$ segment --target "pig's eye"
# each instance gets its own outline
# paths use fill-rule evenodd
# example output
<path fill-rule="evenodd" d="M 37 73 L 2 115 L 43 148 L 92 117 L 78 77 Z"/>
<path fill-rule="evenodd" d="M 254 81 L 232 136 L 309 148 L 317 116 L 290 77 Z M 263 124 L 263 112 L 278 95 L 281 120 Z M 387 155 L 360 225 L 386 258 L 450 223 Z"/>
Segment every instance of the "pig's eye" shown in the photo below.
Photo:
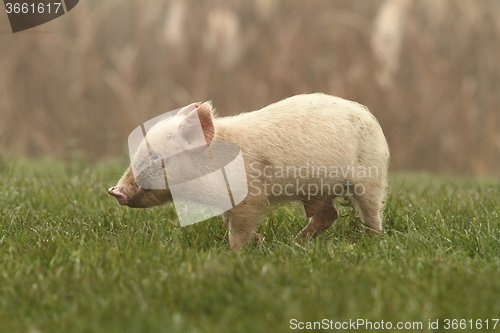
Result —
<path fill-rule="evenodd" d="M 152 159 L 154 160 L 158 160 L 160 156 L 159 155 L 155 153 L 155 154 L 152 155 Z"/>

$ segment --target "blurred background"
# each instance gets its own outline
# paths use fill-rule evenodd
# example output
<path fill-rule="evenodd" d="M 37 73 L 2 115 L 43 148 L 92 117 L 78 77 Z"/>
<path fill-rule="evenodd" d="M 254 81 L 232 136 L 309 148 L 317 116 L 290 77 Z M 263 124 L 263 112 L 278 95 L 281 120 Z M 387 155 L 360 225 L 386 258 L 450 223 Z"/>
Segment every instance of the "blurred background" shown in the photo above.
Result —
<path fill-rule="evenodd" d="M 230 115 L 257 109 L 292 95 L 309 92 L 322 92 L 357 101 L 367 106 L 379 120 L 388 139 L 392 155 L 391 170 L 422 170 L 431 172 L 476 175 L 500 175 L 500 0 L 359 0 L 153 0 L 143 1 L 121 0 L 84 0 L 70 12 L 52 22 L 12 35 L 6 13 L 0 13 L 0 153 L 9 156 L 49 156 L 65 159 L 79 158 L 91 161 L 127 155 L 127 135 L 138 125 L 155 116 L 196 101 L 212 100 L 219 115 Z"/>

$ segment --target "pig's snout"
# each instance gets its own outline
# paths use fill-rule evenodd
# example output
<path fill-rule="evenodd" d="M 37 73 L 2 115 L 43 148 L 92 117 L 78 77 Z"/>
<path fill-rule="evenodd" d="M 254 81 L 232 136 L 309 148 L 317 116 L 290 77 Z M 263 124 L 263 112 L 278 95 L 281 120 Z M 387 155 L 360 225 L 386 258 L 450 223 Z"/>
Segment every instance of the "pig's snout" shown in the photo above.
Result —
<path fill-rule="evenodd" d="M 112 187 L 108 190 L 108 192 L 109 194 L 114 196 L 117 200 L 120 205 L 127 205 L 128 203 L 128 199 L 127 195 L 122 192 L 121 189 L 116 186 Z"/>

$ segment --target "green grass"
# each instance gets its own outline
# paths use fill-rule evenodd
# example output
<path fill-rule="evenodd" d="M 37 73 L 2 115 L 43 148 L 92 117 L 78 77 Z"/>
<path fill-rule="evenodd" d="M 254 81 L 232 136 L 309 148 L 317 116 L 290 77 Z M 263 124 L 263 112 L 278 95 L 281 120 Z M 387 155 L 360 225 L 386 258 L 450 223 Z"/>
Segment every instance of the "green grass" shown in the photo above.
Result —
<path fill-rule="evenodd" d="M 496 179 L 469 179 L 410 174 L 392 176 L 390 194 L 385 215 L 385 231 L 381 237 L 367 237 L 353 221 L 353 210 L 346 206 L 341 206 L 339 219 L 326 233 L 315 240 L 301 245 L 295 244 L 292 239 L 306 223 L 299 206 L 279 206 L 259 228 L 265 239 L 263 245 L 239 252 L 230 251 L 225 226 L 216 218 L 184 228 L 178 226 L 173 209 L 168 206 L 143 211 L 121 207 L 105 191 L 115 183 L 126 166 L 126 160 L 91 165 L 77 162 L 62 163 L 49 160 L 4 160 L 0 162 L 0 332 L 290 332 L 290 319 L 303 322 L 327 319 L 339 322 L 360 319 L 376 322 L 422 322 L 426 332 L 429 320 L 439 320 L 440 330 L 444 330 L 445 319 L 490 320 L 500 318 L 500 181 Z"/>

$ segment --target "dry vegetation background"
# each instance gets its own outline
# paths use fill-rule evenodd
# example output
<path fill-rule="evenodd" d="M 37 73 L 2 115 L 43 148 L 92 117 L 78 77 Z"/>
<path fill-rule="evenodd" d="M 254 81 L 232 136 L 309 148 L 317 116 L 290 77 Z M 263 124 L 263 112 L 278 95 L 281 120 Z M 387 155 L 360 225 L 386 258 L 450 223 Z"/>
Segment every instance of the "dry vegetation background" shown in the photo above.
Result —
<path fill-rule="evenodd" d="M 257 109 L 291 95 L 319 91 L 357 101 L 368 106 L 381 122 L 392 150 L 392 169 L 479 174 L 500 174 L 500 23 L 500 0 L 375 0 L 371 1 L 333 0 L 212 0 L 165 1 L 85 0 L 68 14 L 52 22 L 18 34 L 11 34 L 6 14 L 0 12 L 0 153 L 35 156 L 48 155 L 64 158 L 78 157 L 93 160 L 126 154 L 126 140 L 129 132 L 145 120 L 195 101 L 212 99 L 220 116 Z"/>

